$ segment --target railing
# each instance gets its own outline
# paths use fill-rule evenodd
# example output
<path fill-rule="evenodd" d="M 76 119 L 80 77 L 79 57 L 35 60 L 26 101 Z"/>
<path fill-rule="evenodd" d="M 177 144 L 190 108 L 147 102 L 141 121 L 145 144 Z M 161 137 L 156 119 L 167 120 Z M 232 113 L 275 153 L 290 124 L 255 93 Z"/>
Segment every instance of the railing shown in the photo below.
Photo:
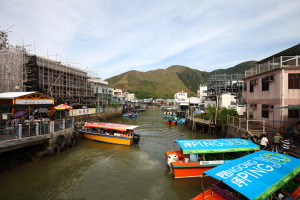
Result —
<path fill-rule="evenodd" d="M 280 56 L 282 57 L 275 58 L 272 60 L 265 63 L 260 64 L 255 67 L 245 71 L 245 77 L 248 77 L 254 75 L 277 68 L 288 66 L 299 66 L 299 60 L 300 56 Z"/>
<path fill-rule="evenodd" d="M 233 126 L 238 127 L 238 129 L 244 129 L 248 132 L 250 133 L 257 132 L 265 133 L 265 128 L 266 128 L 265 124 L 265 120 L 247 120 L 243 118 L 240 118 L 232 116 L 227 116 L 227 124 Z"/>
<path fill-rule="evenodd" d="M 30 137 L 47 134 L 70 128 L 74 126 L 74 120 L 72 119 L 62 119 L 64 120 L 52 121 L 48 121 L 34 122 L 22 124 L 20 124 L 13 126 L 0 127 L 0 141 L 4 141 L 23 138 Z"/>

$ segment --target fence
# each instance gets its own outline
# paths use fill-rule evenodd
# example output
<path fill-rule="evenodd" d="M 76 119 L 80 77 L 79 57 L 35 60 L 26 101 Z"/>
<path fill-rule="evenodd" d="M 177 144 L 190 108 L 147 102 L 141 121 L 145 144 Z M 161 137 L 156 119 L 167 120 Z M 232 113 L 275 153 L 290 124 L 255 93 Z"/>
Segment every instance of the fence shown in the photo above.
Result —
<path fill-rule="evenodd" d="M 240 118 L 232 116 L 227 116 L 227 124 L 233 126 L 237 127 L 240 129 L 244 129 L 248 132 L 258 132 L 265 133 L 265 120 L 247 120 L 243 118 Z"/>
<path fill-rule="evenodd" d="M 0 141 L 4 141 L 8 140 L 19 139 L 23 138 L 36 136 L 41 135 L 48 134 L 52 132 L 55 132 L 73 127 L 74 123 L 74 119 L 61 119 L 63 120 L 49 121 L 44 121 L 33 123 L 34 122 L 29 123 L 19 124 L 15 126 L 11 126 L 1 127 L 0 130 Z"/>

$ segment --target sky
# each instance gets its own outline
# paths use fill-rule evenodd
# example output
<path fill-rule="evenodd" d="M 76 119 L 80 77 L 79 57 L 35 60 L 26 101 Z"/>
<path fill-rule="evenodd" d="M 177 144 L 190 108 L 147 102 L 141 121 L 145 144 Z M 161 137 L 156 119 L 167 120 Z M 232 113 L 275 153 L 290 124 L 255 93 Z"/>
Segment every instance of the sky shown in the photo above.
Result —
<path fill-rule="evenodd" d="M 158 69 L 165 69 L 172 65 L 181 65 L 208 72 L 218 69 L 228 68 L 249 60 L 260 60 L 300 43 L 300 0 L 294 0 L 213 0 L 100 0 L 0 0 L 0 30 L 8 30 L 8 38 L 11 45 L 24 45 L 28 52 L 59 61 L 89 71 L 91 75 L 106 79 L 120 74 L 130 70 L 146 71 Z"/>

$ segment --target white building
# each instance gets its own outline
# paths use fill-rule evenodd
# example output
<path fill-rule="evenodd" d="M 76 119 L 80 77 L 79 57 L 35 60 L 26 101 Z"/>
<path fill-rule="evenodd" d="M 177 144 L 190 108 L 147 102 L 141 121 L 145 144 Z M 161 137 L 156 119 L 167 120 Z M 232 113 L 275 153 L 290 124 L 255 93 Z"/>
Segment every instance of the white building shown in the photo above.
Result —
<path fill-rule="evenodd" d="M 110 103 L 112 97 L 112 93 L 108 86 L 109 86 L 107 81 L 102 80 L 99 78 L 91 78 L 93 79 L 88 79 L 89 82 L 91 82 L 92 90 L 95 95 L 97 99 L 97 104 L 102 106 Z"/>
<path fill-rule="evenodd" d="M 175 93 L 174 97 L 175 101 L 182 101 L 187 99 L 188 98 L 187 93 L 188 92 L 182 92 L 184 91 Z"/>
<path fill-rule="evenodd" d="M 124 92 L 125 101 L 134 102 L 135 102 L 136 98 L 135 99 L 135 94 L 133 93 Z"/>
<path fill-rule="evenodd" d="M 205 99 L 207 96 L 207 85 L 206 84 L 202 84 L 199 86 L 199 90 L 197 91 L 199 91 L 199 95 L 200 99 Z"/>

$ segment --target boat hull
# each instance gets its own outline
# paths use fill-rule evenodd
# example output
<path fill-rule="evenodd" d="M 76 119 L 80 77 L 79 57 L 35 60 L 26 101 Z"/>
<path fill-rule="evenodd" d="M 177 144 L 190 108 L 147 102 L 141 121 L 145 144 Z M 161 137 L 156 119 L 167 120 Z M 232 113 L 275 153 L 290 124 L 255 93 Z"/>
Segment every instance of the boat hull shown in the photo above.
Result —
<path fill-rule="evenodd" d="M 122 137 L 110 135 L 97 134 L 80 131 L 80 132 L 84 137 L 88 139 L 93 140 L 100 142 L 115 144 L 121 145 L 125 145 L 130 146 L 132 143 L 133 145 L 133 138 L 131 137 Z"/>
<path fill-rule="evenodd" d="M 168 161 L 168 156 L 172 154 L 176 154 L 178 156 L 179 160 L 176 162 L 171 162 L 170 166 L 171 170 L 173 173 L 175 178 L 185 178 L 202 177 L 204 172 L 214 167 L 220 165 L 218 164 L 214 164 L 200 165 L 200 162 L 187 162 L 183 156 L 181 155 L 179 151 L 168 151 L 170 152 L 166 152 L 166 158 Z"/>
<path fill-rule="evenodd" d="M 210 189 L 206 190 L 197 196 L 192 199 L 193 200 L 225 200 L 227 199 L 223 197 L 217 193 L 213 191 L 211 190 L 213 189 Z"/>

